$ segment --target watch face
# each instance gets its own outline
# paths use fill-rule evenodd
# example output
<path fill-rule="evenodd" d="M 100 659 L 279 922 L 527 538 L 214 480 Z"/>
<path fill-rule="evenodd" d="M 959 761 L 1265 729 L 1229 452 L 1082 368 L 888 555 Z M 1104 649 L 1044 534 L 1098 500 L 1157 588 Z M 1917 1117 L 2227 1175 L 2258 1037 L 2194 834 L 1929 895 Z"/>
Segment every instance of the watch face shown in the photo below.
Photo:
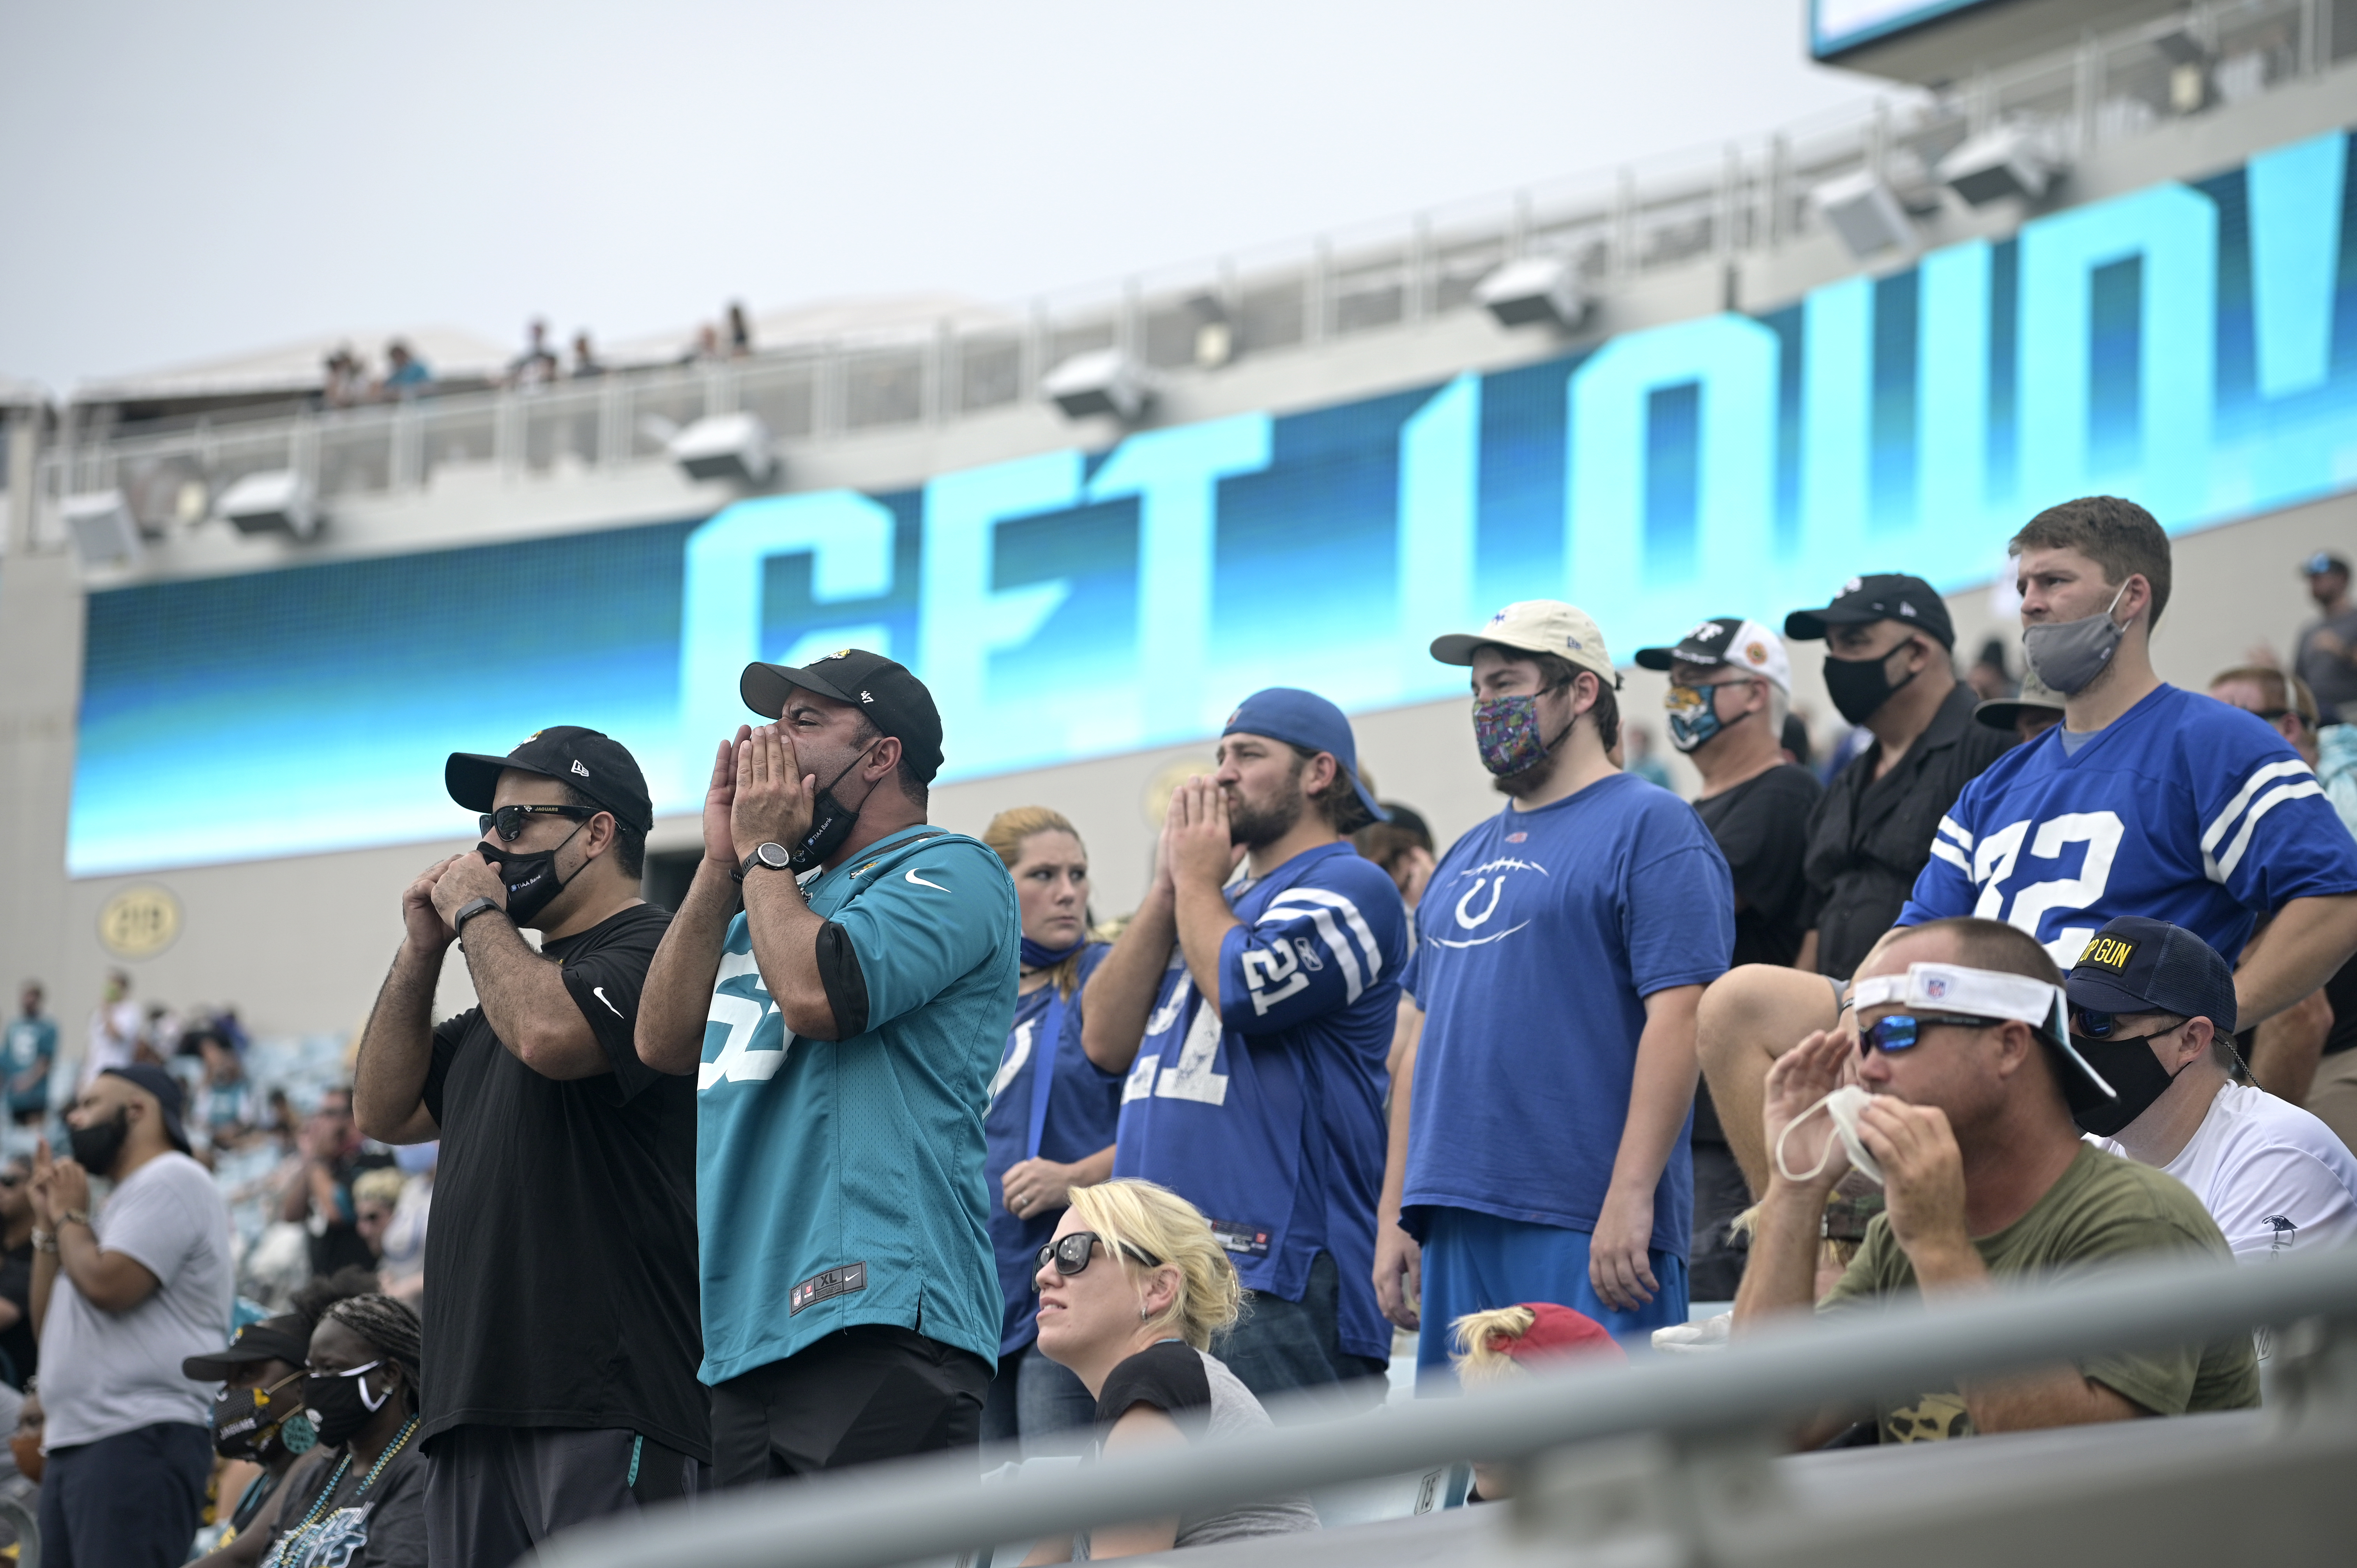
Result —
<path fill-rule="evenodd" d="M 763 865 L 771 868 L 783 869 L 788 867 L 791 854 L 782 845 L 773 843 L 765 843 L 758 847 L 755 853 Z"/>

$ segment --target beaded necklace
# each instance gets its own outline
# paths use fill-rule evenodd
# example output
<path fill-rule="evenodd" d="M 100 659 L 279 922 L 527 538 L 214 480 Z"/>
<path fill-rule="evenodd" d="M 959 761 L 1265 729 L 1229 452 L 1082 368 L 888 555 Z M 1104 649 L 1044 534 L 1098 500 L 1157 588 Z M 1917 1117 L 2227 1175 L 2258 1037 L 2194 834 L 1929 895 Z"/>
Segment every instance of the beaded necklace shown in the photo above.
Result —
<path fill-rule="evenodd" d="M 304 1520 L 285 1535 L 275 1554 L 278 1562 L 297 1562 L 295 1550 L 307 1534 L 317 1528 L 327 1513 L 335 1491 L 350 1467 L 351 1456 L 348 1451 Z M 352 1496 L 354 1504 L 363 1496 L 391 1460 L 404 1448 L 419 1424 L 419 1415 L 412 1414 L 381 1453 Z"/>

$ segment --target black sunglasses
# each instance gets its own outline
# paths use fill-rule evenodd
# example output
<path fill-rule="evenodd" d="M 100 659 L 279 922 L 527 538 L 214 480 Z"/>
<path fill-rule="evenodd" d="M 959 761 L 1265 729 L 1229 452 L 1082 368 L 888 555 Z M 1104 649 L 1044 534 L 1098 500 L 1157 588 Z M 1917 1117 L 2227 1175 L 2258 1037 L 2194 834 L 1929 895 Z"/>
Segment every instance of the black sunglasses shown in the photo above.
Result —
<path fill-rule="evenodd" d="M 1076 1231 L 1042 1245 L 1038 1251 L 1033 1281 L 1033 1291 L 1038 1292 L 1037 1271 L 1052 1263 L 1059 1274 L 1069 1277 L 1082 1273 L 1090 1264 L 1095 1247 L 1101 1244 L 1109 1245 L 1093 1232 Z M 1118 1243 L 1122 1251 L 1149 1268 L 1161 1266 L 1162 1260 L 1127 1243 Z"/>
<path fill-rule="evenodd" d="M 574 821 L 585 821 L 597 814 L 597 809 L 558 804 L 511 804 L 480 815 L 479 819 L 481 832 L 488 835 L 495 831 L 503 842 L 513 843 L 522 835 L 531 817 L 538 815 L 556 816 Z"/>
<path fill-rule="evenodd" d="M 1942 1026 L 1978 1029 L 1995 1026 L 1996 1020 L 1973 1015 L 1941 1014 L 1892 1014 L 1859 1029 L 1859 1048 L 1861 1057 L 1877 1048 L 1888 1054 L 1908 1050 L 1918 1044 L 1924 1029 Z"/>

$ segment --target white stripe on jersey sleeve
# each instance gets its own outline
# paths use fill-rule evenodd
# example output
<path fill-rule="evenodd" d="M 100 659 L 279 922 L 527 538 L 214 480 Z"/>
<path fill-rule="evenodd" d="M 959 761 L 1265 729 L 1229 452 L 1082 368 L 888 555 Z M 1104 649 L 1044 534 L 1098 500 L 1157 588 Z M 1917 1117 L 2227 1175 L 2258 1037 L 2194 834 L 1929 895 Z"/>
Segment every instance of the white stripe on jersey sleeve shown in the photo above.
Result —
<path fill-rule="evenodd" d="M 1970 880 L 1972 873 L 1970 864 L 1964 851 L 1953 844 L 1935 837 L 1929 846 L 1932 854 L 1952 864 Z"/>
<path fill-rule="evenodd" d="M 1285 890 L 1273 904 L 1297 900 L 1325 905 L 1339 912 L 1361 945 L 1365 956 L 1369 983 L 1380 977 L 1383 962 L 1382 951 L 1368 924 L 1349 897 L 1325 889 L 1298 886 Z"/>
<path fill-rule="evenodd" d="M 2205 854 L 2205 865 L 2213 880 L 2222 883 L 2232 875 L 2244 853 L 2259 819 L 2276 805 L 2287 800 L 2324 794 L 2320 783 L 2311 777 L 2303 782 L 2280 785 L 2260 798 L 2243 820 L 2242 825 L 2223 856 L 2212 862 Z"/>
<path fill-rule="evenodd" d="M 1939 822 L 1937 832 L 1949 837 L 1964 850 L 1968 852 L 1974 848 L 1974 836 L 1948 816 L 1943 815 Z M 1960 866 L 1964 865 L 1964 861 L 1953 855 L 1946 858 L 1953 858 Z"/>
<path fill-rule="evenodd" d="M 2285 758 L 2255 770 L 2229 803 L 2205 828 L 2200 843 L 2206 872 L 2213 881 L 2222 882 L 2232 867 L 2222 868 L 2212 854 L 2246 807 L 2270 779 L 2282 777 L 2313 776 L 2306 763 L 2297 757 Z M 2246 826 L 2242 842 L 2249 837 Z M 2239 859 L 2239 847 L 2233 854 Z"/>
<path fill-rule="evenodd" d="M 1346 984 L 1346 1003 L 1355 1003 L 1365 988 L 1359 962 L 1329 910 L 1313 903 L 1287 904 L 1293 894 L 1289 891 L 1273 901 L 1265 912 L 1259 924 L 1277 923 L 1280 916 L 1298 917 L 1306 914 L 1315 924 L 1327 948 L 1341 967 Z"/>

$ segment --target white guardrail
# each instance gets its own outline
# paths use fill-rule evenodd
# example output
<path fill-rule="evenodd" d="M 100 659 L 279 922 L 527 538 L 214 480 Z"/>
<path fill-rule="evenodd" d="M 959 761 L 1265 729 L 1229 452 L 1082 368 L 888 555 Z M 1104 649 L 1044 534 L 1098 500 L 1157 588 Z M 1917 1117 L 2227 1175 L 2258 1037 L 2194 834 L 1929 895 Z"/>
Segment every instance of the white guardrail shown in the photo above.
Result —
<path fill-rule="evenodd" d="M 871 1568 L 973 1556 L 990 1545 L 1443 1466 L 1472 1456 L 1523 1464 L 1526 1487 L 1512 1504 L 1188 1553 L 1197 1563 L 1488 1561 L 1541 1548 L 1553 1562 L 1600 1550 L 1611 1563 L 2086 1563 L 2085 1541 L 2119 1547 L 2160 1534 L 2160 1554 L 2093 1559 L 2143 1563 L 2357 1560 L 2357 1258 L 2355 1247 L 2244 1265 L 2172 1261 L 2062 1286 L 2001 1291 L 1975 1302 L 1907 1303 L 1835 1324 L 1801 1321 L 1739 1340 L 1723 1354 L 1652 1358 L 1622 1368 L 1561 1370 L 1452 1398 L 1210 1445 L 982 1484 L 974 1455 L 901 1462 L 676 1505 L 567 1533 L 538 1553 L 538 1568 L 640 1568 L 652 1561 L 716 1568 Z M 2270 1407 L 2255 1416 L 2201 1416 L 1771 1462 L 1781 1428 L 1819 1407 L 2088 1355 L 2200 1341 L 2273 1326 Z M 1821 1461 L 1854 1466 L 1833 1508 L 1797 1509 L 1792 1482 Z M 2179 1555 L 2167 1546 L 2203 1547 L 2205 1520 L 2223 1555 Z M 2339 1542 L 2331 1558 L 2301 1554 L 2321 1533 Z"/>

